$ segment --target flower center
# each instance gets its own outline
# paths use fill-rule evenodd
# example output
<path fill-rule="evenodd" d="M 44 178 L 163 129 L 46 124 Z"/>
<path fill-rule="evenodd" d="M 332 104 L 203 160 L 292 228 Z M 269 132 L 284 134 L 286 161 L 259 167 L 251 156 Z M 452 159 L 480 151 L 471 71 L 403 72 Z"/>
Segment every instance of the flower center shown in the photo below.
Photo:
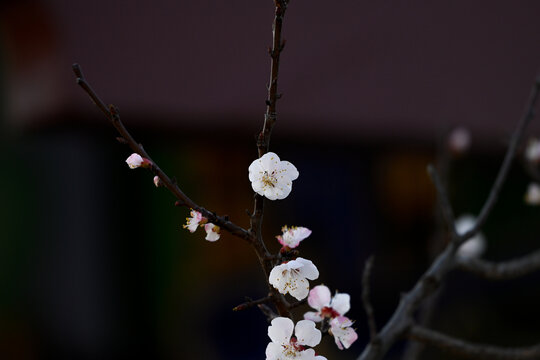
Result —
<path fill-rule="evenodd" d="M 333 318 L 338 317 L 340 314 L 332 308 L 330 307 L 323 307 L 320 312 L 322 317 Z"/>
<path fill-rule="evenodd" d="M 295 336 L 292 336 L 290 342 L 288 345 L 283 345 L 284 349 L 283 354 L 290 358 L 296 358 L 297 355 L 300 355 L 300 351 L 301 352 L 306 349 L 305 348 L 304 346 L 297 344 L 297 340 Z"/>
<path fill-rule="evenodd" d="M 269 174 L 268 171 L 265 171 L 263 176 L 261 180 L 265 186 L 274 187 L 277 182 L 277 180 L 275 176 L 275 171 Z"/>

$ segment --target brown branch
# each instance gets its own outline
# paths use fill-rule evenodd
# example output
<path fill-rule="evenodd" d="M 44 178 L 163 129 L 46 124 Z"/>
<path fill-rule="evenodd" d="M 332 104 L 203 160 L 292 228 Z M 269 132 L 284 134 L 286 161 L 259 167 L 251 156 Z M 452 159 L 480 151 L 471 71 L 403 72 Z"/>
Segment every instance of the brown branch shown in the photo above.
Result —
<path fill-rule="evenodd" d="M 406 335 L 408 330 L 413 324 L 412 317 L 422 302 L 438 288 L 448 272 L 456 266 L 455 253 L 459 245 L 477 233 L 489 215 L 498 197 L 500 191 L 508 173 L 511 163 L 526 126 L 533 117 L 534 109 L 540 87 L 540 77 L 533 85 L 525 113 L 519 122 L 513 134 L 498 175 L 494 182 L 474 228 L 463 235 L 455 237 L 455 241 L 450 242 L 443 251 L 434 261 L 430 267 L 422 276 L 411 290 L 402 296 L 397 308 L 392 316 L 377 336 L 379 341 L 375 344 L 368 344 L 357 360 L 372 360 L 381 359 L 397 340 Z M 447 222 L 452 218 L 447 214 Z M 445 194 L 444 188 L 442 193 L 437 189 L 440 194 Z"/>
<path fill-rule="evenodd" d="M 276 112 L 276 105 L 277 101 L 280 97 L 277 92 L 280 54 L 283 49 L 284 44 L 281 39 L 281 35 L 283 20 L 287 6 L 289 0 L 275 0 L 275 12 L 273 24 L 273 38 L 272 47 L 269 51 L 271 59 L 270 81 L 266 103 L 267 105 L 263 127 L 257 139 L 257 146 L 259 158 L 268 152 L 271 133 L 277 119 Z M 271 255 L 267 249 L 262 236 L 262 227 L 264 207 L 264 197 L 255 193 L 254 206 L 254 210 L 250 218 L 250 227 L 249 231 L 254 239 L 253 246 L 257 254 L 260 263 L 265 272 L 266 277 L 269 289 L 272 295 L 273 302 L 280 316 L 292 318 L 288 303 L 283 295 L 281 294 L 268 283 L 268 277 L 274 265 Z"/>
<path fill-rule="evenodd" d="M 422 342 L 451 352 L 456 355 L 464 358 L 473 359 L 511 360 L 540 359 L 540 344 L 528 347 L 514 348 L 506 348 L 489 345 L 480 344 L 476 344 L 459 339 L 428 329 L 418 326 L 414 326 L 410 328 L 408 335 L 410 339 Z"/>
<path fill-rule="evenodd" d="M 374 257 L 372 254 L 367 260 L 364 267 L 362 279 L 362 300 L 363 306 L 367 316 L 367 320 L 369 329 L 370 338 L 370 342 L 372 343 L 376 342 L 377 330 L 374 314 L 374 310 L 372 305 L 370 301 L 370 276 L 374 261 Z"/>
<path fill-rule="evenodd" d="M 155 163 L 144 149 L 140 143 L 136 142 L 121 121 L 119 112 L 116 107 L 112 105 L 108 106 L 102 101 L 86 80 L 79 65 L 73 63 L 73 70 L 77 78 L 77 82 L 81 87 L 89 96 L 96 105 L 105 115 L 118 132 L 120 134 L 121 142 L 129 146 L 132 151 L 151 161 L 152 165 L 150 170 L 159 177 L 162 183 L 178 200 L 181 205 L 186 206 L 199 212 L 211 222 L 234 235 L 252 243 L 253 239 L 252 235 L 246 230 L 239 226 L 229 221 L 227 217 L 219 216 L 212 212 L 198 205 L 180 190 L 176 182 L 170 179 L 168 175 Z"/>
<path fill-rule="evenodd" d="M 491 262 L 479 259 L 474 259 L 458 260 L 458 267 L 463 270 L 471 272 L 481 277 L 491 280 L 504 280 L 517 278 L 528 274 L 532 272 L 540 270 L 540 249 L 534 252 L 520 258 L 503 262 Z"/>

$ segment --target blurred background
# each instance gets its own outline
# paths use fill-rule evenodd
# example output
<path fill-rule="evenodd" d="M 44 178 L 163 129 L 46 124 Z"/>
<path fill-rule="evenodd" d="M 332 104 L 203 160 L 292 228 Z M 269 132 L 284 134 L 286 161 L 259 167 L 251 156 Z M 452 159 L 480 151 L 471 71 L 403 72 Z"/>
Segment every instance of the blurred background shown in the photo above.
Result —
<path fill-rule="evenodd" d="M 202 229 L 193 235 L 181 228 L 190 211 L 175 206 L 172 194 L 153 186 L 151 173 L 126 167 L 129 149 L 115 141 L 116 133 L 75 82 L 70 64 L 79 62 L 87 78 L 105 102 L 119 106 L 125 124 L 157 162 L 198 203 L 247 227 L 253 197 L 246 169 L 256 156 L 255 138 L 262 125 L 269 72 L 273 1 L 267 0 L 204 1 L 4 0 L 0 6 L 0 142 L 3 168 L 0 185 L 0 359 L 263 359 L 267 339 L 265 317 L 255 309 L 233 314 L 231 309 L 246 299 L 266 296 L 264 278 L 251 249 L 242 241 L 225 234 L 216 244 L 205 241 Z M 360 299 L 360 279 L 365 260 L 373 253 L 372 294 L 378 325 L 384 324 L 396 307 L 401 292 L 409 290 L 430 262 L 433 251 L 440 243 L 433 189 L 425 170 L 445 145 L 445 134 L 458 125 L 469 129 L 473 141 L 467 154 L 450 159 L 449 190 L 456 214 L 479 212 L 540 67 L 540 3 L 536 1 L 352 1 L 294 0 L 287 11 L 283 36 L 288 42 L 282 57 L 277 121 L 270 148 L 299 169 L 300 176 L 287 200 L 266 203 L 264 233 L 271 249 L 280 249 L 274 238 L 284 224 L 310 227 L 314 233 L 299 247 L 303 256 L 313 260 L 322 273 L 316 282 L 352 295 L 352 311 L 360 338 L 348 351 L 339 351 L 328 336 L 317 350 L 329 359 L 356 359 L 367 341 L 367 327 Z M 492 283 L 461 272 L 451 273 L 437 305 L 432 327 L 471 341 L 508 346 L 531 345 L 539 340 L 539 273 L 518 280 Z M 506 260 L 539 248 L 539 210 L 522 202 L 529 179 L 518 160 L 483 232 L 488 240 L 487 260 Z M 450 355 L 429 348 L 423 358 L 452 359 Z M 405 345 L 399 343 L 386 358 L 400 359 Z M 540 134 L 537 118 L 525 138 Z"/>

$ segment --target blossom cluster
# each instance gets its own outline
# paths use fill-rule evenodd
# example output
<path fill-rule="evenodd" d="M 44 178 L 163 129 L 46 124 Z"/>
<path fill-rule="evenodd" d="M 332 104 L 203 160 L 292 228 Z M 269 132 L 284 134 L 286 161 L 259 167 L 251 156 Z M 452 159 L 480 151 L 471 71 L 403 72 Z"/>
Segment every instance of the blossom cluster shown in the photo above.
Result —
<path fill-rule="evenodd" d="M 321 330 L 317 329 L 316 323 L 321 323 L 321 329 L 333 336 L 337 347 L 342 350 L 349 348 L 358 337 L 352 326 L 354 322 L 344 315 L 350 310 L 350 295 L 343 293 L 337 293 L 332 297 L 329 288 L 323 285 L 316 286 L 310 290 L 309 282 L 318 279 L 319 271 L 312 261 L 298 256 L 296 248 L 313 233 L 310 229 L 300 226 L 282 226 L 282 234 L 275 237 L 282 246 L 278 257 L 279 261 L 275 264 L 269 274 L 268 282 L 281 294 L 287 294 L 300 301 L 306 299 L 310 307 L 316 310 L 306 312 L 303 319 L 294 324 L 293 320 L 283 317 L 274 318 L 267 331 L 271 341 L 266 348 L 266 360 L 294 359 L 311 360 L 327 360 L 322 356 L 316 354 L 313 348 L 320 343 L 322 335 Z M 291 192 L 293 180 L 298 179 L 299 173 L 295 166 L 287 161 L 281 161 L 276 153 L 269 152 L 252 162 L 248 169 L 248 176 L 254 192 L 271 200 L 285 199 Z M 183 227 L 193 234 L 200 226 L 204 228 L 206 235 L 205 239 L 212 242 L 220 239 L 220 227 L 212 223 L 199 211 L 192 209 Z M 151 167 L 151 161 L 133 153 L 126 161 L 130 168 Z M 153 182 L 156 187 L 164 186 L 159 177 L 155 175 Z"/>

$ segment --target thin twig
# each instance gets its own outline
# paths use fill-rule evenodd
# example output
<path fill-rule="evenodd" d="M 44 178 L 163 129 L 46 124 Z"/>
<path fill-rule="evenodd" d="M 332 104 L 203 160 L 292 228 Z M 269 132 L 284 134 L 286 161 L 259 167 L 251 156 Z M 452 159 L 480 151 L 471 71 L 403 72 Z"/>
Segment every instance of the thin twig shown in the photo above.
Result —
<path fill-rule="evenodd" d="M 266 317 L 268 322 L 271 322 L 274 318 L 278 317 L 278 313 L 277 315 L 270 307 L 265 304 L 261 304 L 257 305 L 259 309 Z"/>
<path fill-rule="evenodd" d="M 374 261 L 374 257 L 372 254 L 367 260 L 364 267 L 362 279 L 362 298 L 363 306 L 367 316 L 367 320 L 369 329 L 370 338 L 370 342 L 373 343 L 376 341 L 377 334 L 377 330 L 373 307 L 370 301 L 370 280 L 371 272 L 373 265 Z"/>
<path fill-rule="evenodd" d="M 270 295 L 263 298 L 256 300 L 250 300 L 239 305 L 233 308 L 233 311 L 239 311 L 244 310 L 253 306 L 270 302 L 272 299 L 272 295 Z"/>
<path fill-rule="evenodd" d="M 482 344 L 476 344 L 428 329 L 418 326 L 413 326 L 409 331 L 408 336 L 413 340 L 420 341 L 433 346 L 441 348 L 461 357 L 471 359 L 513 360 L 517 360 L 540 359 L 540 344 L 528 347 L 512 348 L 506 348 Z"/>
<path fill-rule="evenodd" d="M 458 260 L 458 267 L 463 270 L 471 272 L 477 275 L 490 280 L 504 280 L 517 278 L 539 270 L 540 270 L 540 249 L 534 252 L 517 259 L 503 262 L 491 262 L 479 259 Z"/>

